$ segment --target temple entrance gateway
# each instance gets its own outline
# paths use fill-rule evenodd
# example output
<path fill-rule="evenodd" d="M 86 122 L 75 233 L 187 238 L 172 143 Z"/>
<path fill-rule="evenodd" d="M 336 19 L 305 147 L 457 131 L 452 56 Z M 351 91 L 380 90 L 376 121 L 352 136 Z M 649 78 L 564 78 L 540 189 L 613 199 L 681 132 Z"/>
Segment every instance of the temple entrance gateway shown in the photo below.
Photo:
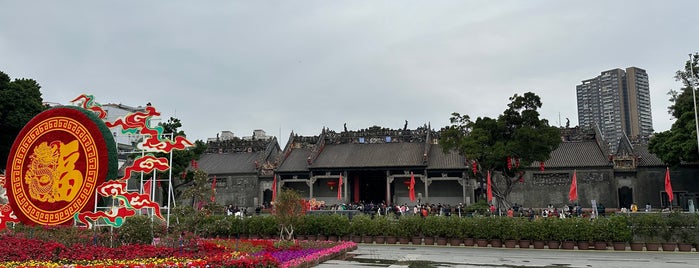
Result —
<path fill-rule="evenodd" d="M 625 186 L 618 189 L 619 203 L 619 207 L 629 208 L 633 202 L 633 190 L 630 188 Z"/>
<path fill-rule="evenodd" d="M 352 181 L 348 186 L 352 186 L 351 192 L 352 202 L 361 202 L 379 204 L 386 201 L 386 175 L 385 171 L 358 171 L 354 172 L 350 172 L 349 176 Z"/>

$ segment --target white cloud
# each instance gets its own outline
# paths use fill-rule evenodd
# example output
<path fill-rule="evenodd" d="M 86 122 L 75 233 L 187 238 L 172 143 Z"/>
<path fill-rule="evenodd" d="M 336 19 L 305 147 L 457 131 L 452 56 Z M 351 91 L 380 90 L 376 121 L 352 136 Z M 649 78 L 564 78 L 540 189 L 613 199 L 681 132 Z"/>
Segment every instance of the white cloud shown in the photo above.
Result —
<path fill-rule="evenodd" d="M 177 116 L 192 139 L 205 139 L 222 130 L 230 130 L 241 136 L 251 134 L 253 129 L 263 129 L 285 142 L 291 130 L 304 135 L 317 135 L 323 126 L 340 131 L 345 122 L 351 130 L 376 125 L 400 129 L 407 119 L 411 128 L 428 123 L 437 129 L 447 124 L 451 112 L 493 117 L 503 112 L 511 94 L 531 91 L 541 96 L 544 104 L 540 113 L 554 125 L 564 125 L 567 117 L 577 126 L 575 86 L 583 80 L 594 77 L 604 70 L 634 66 L 646 69 L 650 77 L 654 126 L 659 131 L 669 129 L 672 120 L 665 110 L 669 104 L 666 91 L 681 86 L 671 77 L 686 61 L 688 53 L 696 52 L 699 36 L 691 34 L 692 17 L 679 15 L 699 7 L 694 1 L 677 1 L 670 4 L 652 1 L 589 1 L 577 3 L 554 1 L 507 1 L 503 2 L 457 1 L 426 2 L 418 1 L 219 1 L 202 3 L 178 2 L 145 3 L 134 1 L 122 2 L 118 5 L 95 2 L 56 3 L 49 1 L 40 4 L 17 2 L 3 4 L 0 14 L 0 68 L 14 78 L 27 77 L 40 82 L 45 100 L 65 102 L 82 93 L 94 94 L 101 103 L 113 102 L 136 106 L 151 102 L 163 112 L 163 117 Z"/>

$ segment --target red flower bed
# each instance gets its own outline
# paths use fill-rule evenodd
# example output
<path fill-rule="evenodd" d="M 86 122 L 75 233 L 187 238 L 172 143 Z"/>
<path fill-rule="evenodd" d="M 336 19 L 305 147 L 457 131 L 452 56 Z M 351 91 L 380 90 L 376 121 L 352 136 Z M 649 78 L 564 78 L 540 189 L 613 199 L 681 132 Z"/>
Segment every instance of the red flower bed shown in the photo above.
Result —
<path fill-rule="evenodd" d="M 184 243 L 177 247 L 146 245 L 125 245 L 114 248 L 81 244 L 75 244 L 67 246 L 57 242 L 32 239 L 11 235 L 0 235 L 0 268 L 9 267 L 104 267 L 108 268 L 139 267 L 294 267 L 329 259 L 357 247 L 353 242 L 305 241 L 244 240 L 224 239 L 193 239 L 188 243 Z"/>

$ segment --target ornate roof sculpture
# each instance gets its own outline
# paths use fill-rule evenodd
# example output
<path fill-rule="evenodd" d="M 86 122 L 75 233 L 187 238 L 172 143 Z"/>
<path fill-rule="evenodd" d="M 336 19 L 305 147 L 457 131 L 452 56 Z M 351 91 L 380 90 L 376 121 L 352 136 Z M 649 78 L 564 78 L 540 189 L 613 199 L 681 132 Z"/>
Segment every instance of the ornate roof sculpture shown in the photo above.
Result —
<path fill-rule="evenodd" d="M 279 163 L 280 157 L 279 153 L 280 149 L 276 137 L 269 139 L 242 139 L 237 137 L 226 139 L 218 139 L 207 141 L 207 151 L 199 158 L 199 165 L 202 170 L 206 170 L 210 174 L 228 174 L 257 173 L 261 176 L 272 176 Z"/>
<path fill-rule="evenodd" d="M 279 172 L 302 172 L 311 169 L 354 168 L 402 167 L 417 167 L 445 169 L 465 169 L 465 159 L 456 153 L 444 154 L 437 144 L 438 133 L 430 128 L 429 123 L 412 130 L 407 128 L 407 121 L 403 129 L 392 129 L 375 126 L 354 131 L 345 129 L 339 132 L 324 128 L 319 136 L 305 137 L 292 134 L 284 151 Z"/>

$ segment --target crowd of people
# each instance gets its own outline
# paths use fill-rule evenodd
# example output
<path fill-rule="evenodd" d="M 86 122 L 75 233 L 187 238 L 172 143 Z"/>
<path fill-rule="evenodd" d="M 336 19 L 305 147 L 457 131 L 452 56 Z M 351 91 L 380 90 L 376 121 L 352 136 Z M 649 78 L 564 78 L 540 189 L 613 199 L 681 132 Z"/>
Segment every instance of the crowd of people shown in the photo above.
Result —
<path fill-rule="evenodd" d="M 406 203 L 401 204 L 389 205 L 382 203 L 376 204 L 372 202 L 357 202 L 326 205 L 325 202 L 311 202 L 309 210 L 321 210 L 325 211 L 342 210 L 349 210 L 360 211 L 366 214 L 374 215 L 387 216 L 419 215 L 423 217 L 432 216 L 456 216 L 460 217 L 473 216 L 481 214 L 498 216 L 519 217 L 526 217 L 532 219 L 558 217 L 556 218 L 579 217 L 604 217 L 607 213 L 607 209 L 602 203 L 598 203 L 596 208 L 584 208 L 578 204 L 568 204 L 559 208 L 555 207 L 551 204 L 544 208 L 525 208 L 520 205 L 515 203 L 506 210 L 501 210 L 491 203 L 486 210 L 468 209 L 461 202 L 455 205 L 438 203 L 434 204 L 426 203 L 420 203 L 411 206 Z M 231 205 L 227 205 L 227 215 L 242 216 L 248 216 L 247 208 L 241 208 Z M 628 208 L 622 208 L 616 212 L 625 213 L 637 212 L 639 208 L 635 202 Z M 269 207 L 265 204 L 255 208 L 255 214 L 259 214 L 262 209 Z M 652 211 L 651 205 L 647 203 L 643 211 L 648 212 Z"/>

